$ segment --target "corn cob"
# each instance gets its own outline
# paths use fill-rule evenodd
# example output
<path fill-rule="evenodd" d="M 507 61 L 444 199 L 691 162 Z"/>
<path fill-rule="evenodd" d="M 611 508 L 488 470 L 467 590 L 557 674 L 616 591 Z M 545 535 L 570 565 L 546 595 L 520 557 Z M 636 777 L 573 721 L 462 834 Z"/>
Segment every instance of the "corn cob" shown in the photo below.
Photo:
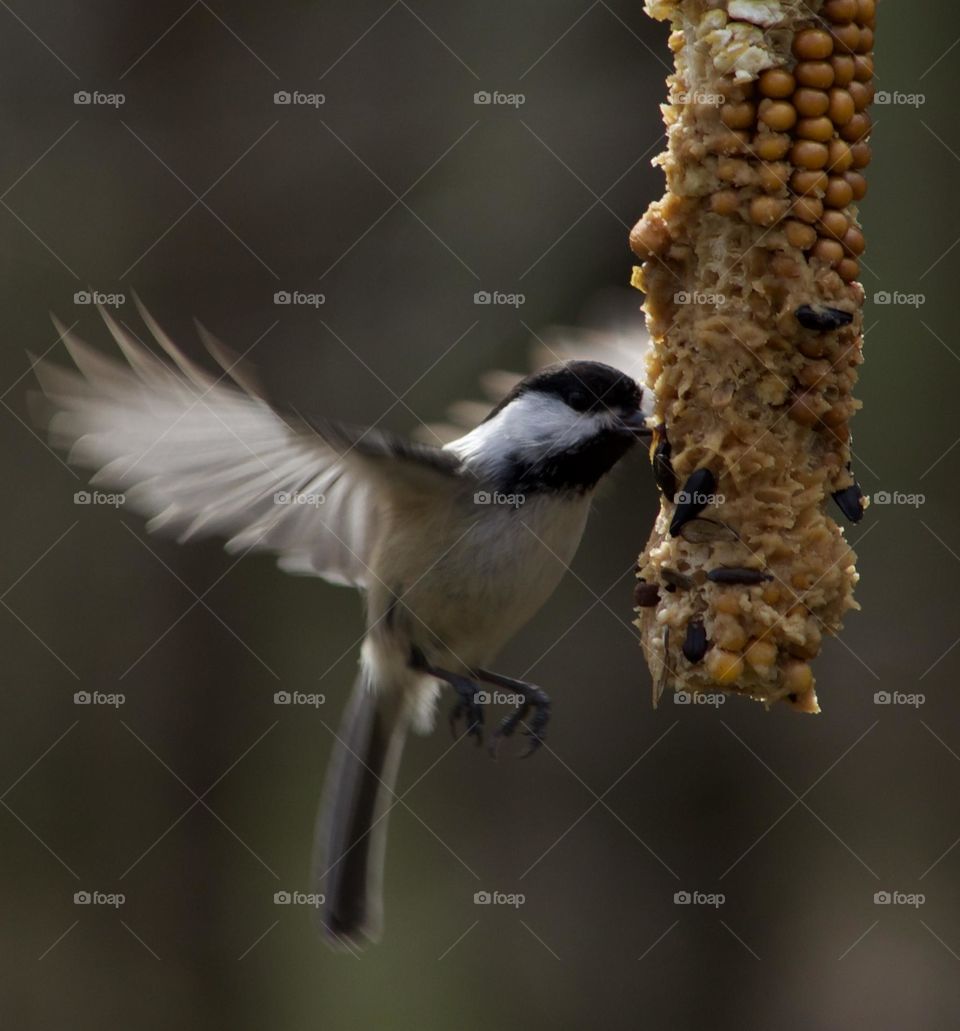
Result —
<path fill-rule="evenodd" d="M 651 455 L 661 494 L 661 511 L 638 566 L 637 611 L 645 655 L 653 673 L 655 705 L 666 686 L 697 692 L 724 689 L 768 703 L 781 700 L 804 712 L 819 712 L 811 666 L 824 634 L 835 634 L 854 602 L 855 556 L 828 511 L 832 497 L 848 520 L 859 521 L 866 504 L 851 471 L 849 419 L 861 404 L 851 396 L 862 357 L 862 288 L 857 280 L 864 241 L 856 215 L 866 190 L 875 0 L 646 0 L 647 14 L 673 24 L 669 42 L 676 64 L 664 113 L 670 145 L 661 158 L 668 189 L 631 231 L 630 246 L 644 264 L 634 270 L 633 283 L 647 294 L 644 309 L 653 341 L 647 380 L 656 393 L 656 429 Z"/>

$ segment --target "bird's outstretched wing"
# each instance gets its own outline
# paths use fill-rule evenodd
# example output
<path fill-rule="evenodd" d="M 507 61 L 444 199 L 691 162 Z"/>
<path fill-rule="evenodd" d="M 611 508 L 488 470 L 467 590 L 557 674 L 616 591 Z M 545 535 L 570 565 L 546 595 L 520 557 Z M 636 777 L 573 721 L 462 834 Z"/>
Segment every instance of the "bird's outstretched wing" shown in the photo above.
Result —
<path fill-rule="evenodd" d="M 252 378 L 222 344 L 201 329 L 205 345 L 224 371 L 216 377 L 187 358 L 141 305 L 143 321 L 170 361 L 161 360 L 104 311 L 100 311 L 126 362 L 111 360 L 57 324 L 77 370 L 42 359 L 34 367 L 45 396 L 52 444 L 69 450 L 70 460 L 96 471 L 91 482 L 124 491 L 128 505 L 149 518 L 148 529 L 177 534 L 181 540 L 210 535 L 226 535 L 228 551 L 271 550 L 287 571 L 318 575 L 336 583 L 368 587 L 371 576 L 368 566 L 383 507 L 404 493 L 464 490 L 468 474 L 453 454 L 384 433 L 283 416 L 262 397 Z"/>

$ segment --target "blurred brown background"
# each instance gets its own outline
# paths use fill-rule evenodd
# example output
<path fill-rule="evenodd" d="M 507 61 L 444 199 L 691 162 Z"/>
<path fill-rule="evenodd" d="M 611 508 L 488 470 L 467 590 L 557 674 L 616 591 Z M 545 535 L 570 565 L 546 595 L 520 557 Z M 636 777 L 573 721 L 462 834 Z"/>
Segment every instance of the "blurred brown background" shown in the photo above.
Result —
<path fill-rule="evenodd" d="M 879 89 L 924 94 L 924 103 L 878 106 L 870 194 L 864 206 L 869 333 L 855 443 L 864 490 L 924 494 L 923 505 L 877 505 L 850 535 L 860 555 L 862 610 L 818 661 L 821 718 L 739 704 L 650 708 L 650 683 L 630 623 L 631 561 L 645 540 L 656 502 L 643 456 L 626 463 L 602 495 L 572 576 L 498 664 L 545 686 L 556 700 L 549 750 L 528 763 L 491 762 L 465 743 L 451 751 L 445 729 L 409 744 L 391 829 L 385 942 L 359 957 L 332 954 L 314 936 L 305 906 L 274 904 L 275 892 L 306 890 L 312 822 L 331 735 L 353 676 L 362 613 L 354 595 L 325 583 L 282 576 L 266 556 L 235 563 L 215 542 L 185 548 L 147 535 L 132 513 L 72 501 L 85 484 L 27 428 L 28 351 L 63 355 L 47 311 L 107 347 L 105 328 L 75 292 L 123 293 L 118 315 L 140 333 L 132 291 L 196 355 L 193 316 L 254 360 L 272 391 L 302 409 L 373 422 L 409 432 L 474 390 L 483 369 L 523 366 L 530 327 L 577 321 L 592 296 L 629 278 L 628 228 L 663 185 L 649 162 L 660 146 L 666 29 L 644 17 L 639 0 L 448 4 L 433 0 L 129 3 L 12 2 L 0 6 L 3 349 L 0 373 L 5 467 L 0 790 L 0 1005 L 6 1027 L 244 1029 L 652 1027 L 952 1027 L 960 996 L 960 857 L 957 579 L 960 574 L 955 315 L 950 305 L 960 264 L 956 95 L 960 18 L 951 4 L 880 4 Z M 521 308 L 474 305 L 478 289 L 525 294 Z M 282 690 L 325 694 L 320 707 L 274 705 Z M 482 890 L 525 894 L 522 907 L 473 904 Z M 325 294 L 323 306 L 274 304 L 275 291 Z M 478 90 L 525 95 L 522 106 L 474 104 Z M 124 94 L 123 106 L 74 103 L 76 91 Z M 73 903 L 81 891 L 124 894 L 122 906 Z M 324 94 L 323 104 L 275 104 L 276 91 Z M 74 704 L 80 691 L 124 694 L 123 704 Z M 721 906 L 674 903 L 681 891 L 725 896 Z M 874 303 L 878 292 L 924 295 L 922 303 Z M 882 891 L 925 896 L 884 905 L 873 900 Z M 899 704 L 876 704 L 876 692 L 900 692 Z"/>

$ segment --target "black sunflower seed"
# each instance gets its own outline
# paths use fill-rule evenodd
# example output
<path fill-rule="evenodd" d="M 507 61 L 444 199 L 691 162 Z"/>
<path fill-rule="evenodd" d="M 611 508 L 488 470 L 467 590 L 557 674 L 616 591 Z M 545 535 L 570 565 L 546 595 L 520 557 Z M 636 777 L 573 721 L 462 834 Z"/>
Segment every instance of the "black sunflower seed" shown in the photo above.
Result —
<path fill-rule="evenodd" d="M 734 530 L 726 524 L 719 521 L 703 518 L 695 518 L 688 521 L 681 529 L 680 536 L 690 543 L 707 543 L 736 540 L 737 536 Z"/>
<path fill-rule="evenodd" d="M 850 324 L 853 319 L 853 314 L 847 311 L 822 305 L 802 305 L 796 310 L 795 315 L 797 319 L 804 328 L 819 332 L 829 332 Z"/>
<path fill-rule="evenodd" d="M 859 484 L 855 481 L 852 485 L 842 490 L 833 493 L 832 497 L 845 516 L 852 522 L 857 523 L 862 519 L 864 512 L 862 501 L 863 496 Z"/>
<path fill-rule="evenodd" d="M 713 500 L 716 488 L 716 480 L 712 472 L 706 468 L 696 469 L 686 481 L 682 489 L 675 497 L 676 508 L 670 526 L 670 535 L 676 537 L 686 522 L 694 518 Z"/>
<path fill-rule="evenodd" d="M 734 585 L 754 585 L 769 581 L 773 579 L 772 575 L 763 572 L 759 570 L 730 567 L 720 567 L 707 572 L 707 579 L 715 583 Z"/>
<path fill-rule="evenodd" d="M 683 656 L 692 664 L 699 663 L 703 658 L 707 650 L 708 643 L 705 629 L 702 619 L 693 619 L 687 625 L 685 638 L 682 648 Z"/>
<path fill-rule="evenodd" d="M 671 462 L 672 447 L 666 435 L 666 427 L 662 425 L 656 429 L 657 441 L 653 449 L 652 462 L 653 470 L 656 484 L 666 497 L 672 499 L 676 492 L 676 477 Z"/>
<path fill-rule="evenodd" d="M 638 581 L 635 587 L 633 598 L 635 607 L 643 608 L 656 606 L 659 601 L 659 591 L 657 585 L 642 581 Z"/>
<path fill-rule="evenodd" d="M 662 567 L 660 572 L 663 579 L 667 586 L 668 591 L 672 592 L 679 588 L 682 590 L 690 590 L 694 585 L 694 581 L 688 576 L 684 574 L 667 567 Z"/>

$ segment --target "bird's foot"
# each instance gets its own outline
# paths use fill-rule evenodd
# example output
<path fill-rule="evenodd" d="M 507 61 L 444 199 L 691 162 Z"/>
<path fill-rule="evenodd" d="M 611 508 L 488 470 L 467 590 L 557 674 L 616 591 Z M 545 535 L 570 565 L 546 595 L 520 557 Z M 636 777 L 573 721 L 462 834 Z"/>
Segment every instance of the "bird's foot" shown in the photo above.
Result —
<path fill-rule="evenodd" d="M 490 755 L 496 759 L 503 738 L 511 737 L 519 725 L 523 727 L 523 734 L 529 738 L 529 744 L 520 757 L 527 758 L 536 752 L 543 743 L 545 732 L 551 713 L 551 704 L 549 696 L 539 688 L 532 684 L 480 670 L 478 674 L 483 679 L 506 688 L 520 696 L 521 700 L 512 713 L 503 719 L 493 736 L 489 747 Z M 527 714 L 533 709 L 533 717 L 526 722 Z"/>

